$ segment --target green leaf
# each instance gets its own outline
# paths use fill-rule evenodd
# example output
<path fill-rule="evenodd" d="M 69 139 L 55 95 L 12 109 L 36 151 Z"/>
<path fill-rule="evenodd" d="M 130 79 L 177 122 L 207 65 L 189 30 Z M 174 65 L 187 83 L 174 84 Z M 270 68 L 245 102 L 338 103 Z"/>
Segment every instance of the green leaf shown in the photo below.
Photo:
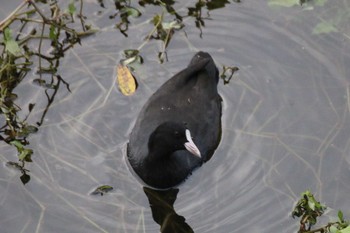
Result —
<path fill-rule="evenodd" d="M 30 181 L 30 176 L 25 173 L 23 173 L 23 174 L 20 178 L 23 184 L 24 185 Z"/>
<path fill-rule="evenodd" d="M 338 230 L 333 224 L 331 227 L 330 225 L 329 231 L 330 229 L 330 233 L 337 233 L 338 231 Z"/>
<path fill-rule="evenodd" d="M 180 29 L 184 27 L 184 25 L 182 23 L 175 20 L 174 21 L 168 22 L 166 22 L 162 23 L 163 29 L 167 30 L 172 29 Z"/>
<path fill-rule="evenodd" d="M 7 51 L 16 56 L 21 54 L 21 50 L 18 44 L 12 37 L 12 33 L 10 29 L 8 28 L 7 27 L 4 31 L 4 40 L 5 46 Z"/>
<path fill-rule="evenodd" d="M 20 141 L 16 140 L 12 141 L 11 140 L 10 144 L 15 146 L 17 149 L 18 150 L 22 150 L 24 146 L 23 145 Z"/>
<path fill-rule="evenodd" d="M 4 38 L 5 42 L 10 41 L 8 40 L 12 40 L 11 30 L 8 28 L 7 27 L 4 31 Z"/>
<path fill-rule="evenodd" d="M 300 1 L 299 3 L 300 0 L 269 0 L 268 5 L 271 6 L 278 6 L 287 7 L 291 7 L 295 5 L 299 5 Z"/>
<path fill-rule="evenodd" d="M 159 24 L 162 20 L 162 16 L 160 15 L 155 15 L 152 20 L 153 25 L 155 26 Z"/>
<path fill-rule="evenodd" d="M 132 7 L 127 7 L 125 6 L 122 11 L 123 14 L 124 12 L 127 13 L 128 16 L 137 17 L 141 16 L 141 12 L 137 9 Z"/>
<path fill-rule="evenodd" d="M 50 26 L 50 31 L 49 35 L 50 39 L 56 41 L 58 39 L 58 35 L 57 28 L 53 25 Z"/>
<path fill-rule="evenodd" d="M 338 218 L 340 222 L 344 222 L 343 215 L 342 211 L 339 210 L 338 213 Z"/>
<path fill-rule="evenodd" d="M 28 125 L 24 127 L 23 127 L 19 133 L 18 136 L 22 137 L 26 137 L 30 134 L 35 133 L 38 131 L 38 128 L 32 125 Z"/>
<path fill-rule="evenodd" d="M 70 15 L 71 13 L 71 15 L 75 13 L 76 12 L 76 8 L 73 1 L 68 5 L 68 11 Z"/>
<path fill-rule="evenodd" d="M 325 33 L 336 32 L 339 30 L 333 26 L 334 25 L 328 22 L 320 22 L 322 23 L 318 23 L 313 30 L 312 34 L 320 34 Z"/>
<path fill-rule="evenodd" d="M 133 49 L 127 49 L 123 51 L 125 52 L 124 53 L 127 59 L 128 58 L 133 57 L 138 55 L 139 54 L 139 50 Z"/>
<path fill-rule="evenodd" d="M 5 39 L 6 49 L 7 51 L 16 56 L 20 55 L 21 54 L 21 50 L 17 42 L 11 39 L 12 40 L 6 41 Z"/>
<path fill-rule="evenodd" d="M 92 195 L 96 195 L 100 194 L 101 196 L 113 190 L 113 187 L 108 185 L 103 185 L 99 187 L 94 190 L 91 194 Z"/>
<path fill-rule="evenodd" d="M 33 155 L 33 150 L 29 149 L 25 149 L 20 153 L 19 158 L 20 161 L 32 162 L 31 157 L 32 153 Z"/>
<path fill-rule="evenodd" d="M 350 233 L 350 226 L 349 226 L 344 229 L 337 231 L 340 233 Z"/>

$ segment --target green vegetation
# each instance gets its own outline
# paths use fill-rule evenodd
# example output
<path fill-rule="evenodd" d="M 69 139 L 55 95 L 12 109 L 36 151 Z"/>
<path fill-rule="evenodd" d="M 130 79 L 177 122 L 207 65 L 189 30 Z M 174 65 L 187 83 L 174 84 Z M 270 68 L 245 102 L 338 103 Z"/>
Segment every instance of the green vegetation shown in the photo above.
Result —
<path fill-rule="evenodd" d="M 32 162 L 32 158 L 33 150 L 27 147 L 29 143 L 27 139 L 31 134 L 37 132 L 39 127 L 42 123 L 46 114 L 56 95 L 61 83 L 65 84 L 66 87 L 69 91 L 69 85 L 63 79 L 58 72 L 59 63 L 65 52 L 81 41 L 81 37 L 93 33 L 85 23 L 82 16 L 81 10 L 79 14 L 80 23 L 82 30 L 77 32 L 73 27 L 75 23 L 76 8 L 73 2 L 69 3 L 66 9 L 60 8 L 57 2 L 49 4 L 44 1 L 31 1 L 27 0 L 22 2 L 7 18 L 0 22 L 0 31 L 4 35 L 0 41 L 0 113 L 4 121 L 0 127 L 0 140 L 1 140 L 13 146 L 17 149 L 19 162 L 8 162 L 7 165 L 20 170 L 22 174 L 21 179 L 24 184 L 28 182 L 30 178 L 25 167 L 25 162 Z M 15 102 L 17 96 L 13 91 L 33 68 L 35 67 L 38 78 L 32 80 L 33 84 L 41 86 L 45 92 L 48 102 L 40 120 L 35 125 L 31 125 L 26 121 L 29 115 L 35 107 L 35 103 L 30 103 L 28 107 L 28 113 L 26 117 L 22 118 L 18 117 L 18 112 L 22 110 Z M 48 55 L 42 51 L 44 47 L 50 47 L 52 52 Z M 47 92 L 51 89 L 53 92 Z"/>
<path fill-rule="evenodd" d="M 326 207 L 316 200 L 313 195 L 310 191 L 306 191 L 301 194 L 301 199 L 297 203 L 292 213 L 293 218 L 296 217 L 300 218 L 300 225 L 298 233 L 350 233 L 349 221 L 345 221 L 343 217 L 343 213 L 340 211 L 338 211 L 338 219 L 323 226 L 312 229 L 317 223 L 317 218 L 321 217 L 326 209 Z"/>

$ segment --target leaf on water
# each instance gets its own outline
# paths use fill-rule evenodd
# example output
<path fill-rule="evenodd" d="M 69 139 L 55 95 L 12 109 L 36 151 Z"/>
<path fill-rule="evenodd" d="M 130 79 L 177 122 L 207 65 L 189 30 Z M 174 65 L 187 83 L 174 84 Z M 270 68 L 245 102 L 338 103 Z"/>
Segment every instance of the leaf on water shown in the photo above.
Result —
<path fill-rule="evenodd" d="M 18 140 L 14 140 L 9 143 L 14 146 L 19 150 L 22 150 L 24 148 L 23 144 L 19 141 Z"/>
<path fill-rule="evenodd" d="M 338 30 L 337 28 L 333 26 L 334 25 L 328 22 L 321 22 L 317 24 L 314 28 L 312 33 L 315 34 L 320 34 L 327 33 L 325 34 L 332 32 L 337 32 Z"/>
<path fill-rule="evenodd" d="M 123 14 L 124 12 L 127 13 L 128 16 L 131 16 L 136 18 L 137 17 L 141 16 L 141 12 L 137 9 L 136 8 L 130 7 L 125 6 L 122 11 Z"/>
<path fill-rule="evenodd" d="M 8 28 L 7 27 L 4 31 L 4 37 L 5 47 L 8 52 L 16 56 L 20 55 L 21 54 L 21 50 L 18 44 L 15 40 L 14 41 L 12 37 L 11 30 Z"/>
<path fill-rule="evenodd" d="M 125 52 L 124 53 L 126 57 L 127 58 L 134 57 L 138 55 L 139 54 L 139 50 L 133 49 L 127 49 L 123 51 Z"/>
<path fill-rule="evenodd" d="M 24 185 L 30 181 L 30 176 L 25 173 L 20 177 L 20 178 L 23 184 Z"/>
<path fill-rule="evenodd" d="M 126 66 L 119 64 L 117 67 L 117 78 L 119 90 L 123 93 L 122 94 L 127 96 L 131 95 L 135 92 L 136 88 L 137 87 L 135 78 L 133 76 L 127 66 Z"/>
<path fill-rule="evenodd" d="M 28 106 L 29 112 L 31 112 L 35 106 L 35 103 L 30 103 Z"/>
<path fill-rule="evenodd" d="M 177 20 L 173 20 L 175 21 L 167 22 L 163 22 L 162 25 L 163 29 L 167 30 L 174 29 L 178 30 L 183 28 L 184 26 L 185 25 Z"/>
<path fill-rule="evenodd" d="M 6 44 L 6 50 L 12 54 L 16 56 L 20 55 L 21 53 L 21 51 L 19 46 L 17 42 L 13 40 L 9 41 L 7 41 Z"/>
<path fill-rule="evenodd" d="M 268 3 L 269 6 L 276 6 L 291 7 L 295 5 L 299 5 L 300 4 L 300 0 L 269 0 Z"/>
<path fill-rule="evenodd" d="M 31 149 L 26 149 L 22 150 L 22 151 L 19 156 L 19 160 L 21 161 L 32 162 L 31 157 L 32 153 L 33 155 L 33 150 Z"/>
<path fill-rule="evenodd" d="M 27 125 L 21 129 L 17 136 L 22 137 L 26 137 L 33 133 L 36 133 L 38 130 L 38 128 L 32 125 Z"/>
<path fill-rule="evenodd" d="M 96 195 L 100 194 L 102 196 L 107 193 L 113 190 L 113 187 L 108 185 L 103 185 L 99 187 L 94 190 L 91 194 L 92 195 Z"/>
<path fill-rule="evenodd" d="M 143 63 L 143 59 L 139 54 L 139 50 L 133 49 L 126 49 L 128 50 L 124 50 L 124 54 L 126 58 L 126 59 L 121 60 L 120 63 L 124 66 L 128 65 L 135 62 L 139 64 L 141 64 Z"/>

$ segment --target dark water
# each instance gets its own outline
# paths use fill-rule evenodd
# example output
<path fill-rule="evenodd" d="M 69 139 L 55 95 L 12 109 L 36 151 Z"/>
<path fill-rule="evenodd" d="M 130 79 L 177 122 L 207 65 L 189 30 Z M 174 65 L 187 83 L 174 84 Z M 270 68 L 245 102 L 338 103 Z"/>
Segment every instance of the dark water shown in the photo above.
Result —
<path fill-rule="evenodd" d="M 112 6 L 97 13 L 101 8 L 93 2 L 87 2 L 85 8 L 94 25 L 101 28 L 100 32 L 85 39 L 65 56 L 61 63 L 60 73 L 70 84 L 72 94 L 63 88 L 59 92 L 38 133 L 30 137 L 30 147 L 34 149 L 33 162 L 28 167 L 32 180 L 23 187 L 17 172 L 3 166 L 0 170 L 0 218 L 1 232 L 7 233 L 20 232 L 159 232 L 160 227 L 155 221 L 162 221 L 167 217 L 188 231 L 217 233 L 238 232 L 297 232 L 299 222 L 291 218 L 290 213 L 301 192 L 309 189 L 332 210 L 342 209 L 346 219 L 350 218 L 350 204 L 348 200 L 350 173 L 350 45 L 350 27 L 339 18 L 340 11 L 350 12 L 349 2 L 345 1 L 329 1 L 323 6 L 278 8 L 270 5 L 265 1 L 243 1 L 239 4 L 231 3 L 220 9 L 211 11 L 201 38 L 193 20 L 189 18 L 185 20 L 186 29 L 175 34 L 167 49 L 169 61 L 159 65 L 157 54 L 161 47 L 159 42 L 152 41 L 140 50 L 146 62 L 134 72 L 140 86 L 132 97 L 123 96 L 118 90 L 115 83 L 115 65 L 122 57 L 122 51 L 126 48 L 138 48 L 153 26 L 144 20 L 159 12 L 159 8 L 145 8 L 141 18 L 134 20 L 126 38 L 113 28 L 113 22 L 107 17 L 114 13 Z M 219 90 L 224 100 L 222 141 L 212 159 L 197 171 L 184 183 L 172 192 L 156 194 L 145 191 L 142 186 L 129 171 L 125 159 L 125 147 L 136 116 L 147 99 L 162 83 L 187 65 L 194 53 L 200 50 L 209 51 L 220 69 L 224 65 L 238 66 L 240 70 L 228 85 L 219 84 Z M 19 96 L 18 105 L 25 106 L 33 102 L 37 103 L 34 112 L 28 120 L 35 123 L 43 112 L 46 102 L 43 92 L 33 85 L 29 76 L 16 90 Z M 153 216 L 149 202 L 159 205 L 157 194 L 174 204 L 174 209 L 168 206 L 164 211 Z M 16 150 L 2 142 L 0 161 L 16 160 Z M 316 25 L 323 21 L 332 22 L 337 31 L 323 34 L 312 33 Z M 104 196 L 90 196 L 90 191 L 103 184 L 114 186 L 114 191 Z M 0 12 L 1 19 L 13 8 L 12 3 L 5 3 Z M 191 1 L 174 6 L 181 12 L 186 13 L 186 7 L 195 4 Z M 329 211 L 328 216 L 336 216 L 336 211 Z"/>

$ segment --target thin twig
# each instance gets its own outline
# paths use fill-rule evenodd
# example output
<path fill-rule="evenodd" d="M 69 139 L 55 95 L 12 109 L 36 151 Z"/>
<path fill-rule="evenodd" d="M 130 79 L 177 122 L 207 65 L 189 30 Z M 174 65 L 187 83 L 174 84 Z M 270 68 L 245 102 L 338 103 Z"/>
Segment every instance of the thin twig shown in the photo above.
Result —
<path fill-rule="evenodd" d="M 16 17 L 17 12 L 21 10 L 29 1 L 30 0 L 24 0 L 15 10 L 8 15 L 5 19 L 0 22 L 0 32 L 2 32 L 4 28 L 8 26 Z"/>

